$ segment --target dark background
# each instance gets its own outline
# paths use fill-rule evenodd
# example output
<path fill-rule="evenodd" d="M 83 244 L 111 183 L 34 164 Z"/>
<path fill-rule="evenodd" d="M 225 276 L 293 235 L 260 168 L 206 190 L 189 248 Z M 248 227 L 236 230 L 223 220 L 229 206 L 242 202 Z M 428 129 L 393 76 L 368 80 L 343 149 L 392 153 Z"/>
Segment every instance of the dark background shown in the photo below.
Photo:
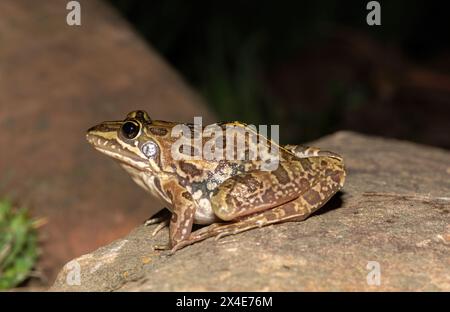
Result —
<path fill-rule="evenodd" d="M 443 1 L 380 1 L 382 26 L 367 26 L 366 19 L 368 1 L 248 1 L 244 3 L 224 1 L 149 1 L 109 0 L 132 24 L 207 100 L 212 109 L 224 120 L 239 120 L 256 124 L 280 124 L 281 143 L 296 143 L 311 140 L 340 129 L 403 139 L 450 148 L 450 59 L 449 38 L 450 20 Z"/>

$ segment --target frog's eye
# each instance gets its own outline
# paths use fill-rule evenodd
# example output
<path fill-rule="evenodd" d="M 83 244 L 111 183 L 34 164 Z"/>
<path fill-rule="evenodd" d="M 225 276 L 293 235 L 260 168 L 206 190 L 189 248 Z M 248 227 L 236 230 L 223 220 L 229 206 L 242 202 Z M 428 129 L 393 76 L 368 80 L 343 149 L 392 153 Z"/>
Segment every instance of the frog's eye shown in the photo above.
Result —
<path fill-rule="evenodd" d="M 156 155 L 158 151 L 158 147 L 156 143 L 152 141 L 148 141 L 142 145 L 141 148 L 142 153 L 148 157 L 146 158 L 152 158 Z"/>
<path fill-rule="evenodd" d="M 130 121 L 128 121 L 124 123 L 121 128 L 121 132 L 124 137 L 128 139 L 134 139 L 138 135 L 140 128 L 138 124 L 134 122 Z"/>

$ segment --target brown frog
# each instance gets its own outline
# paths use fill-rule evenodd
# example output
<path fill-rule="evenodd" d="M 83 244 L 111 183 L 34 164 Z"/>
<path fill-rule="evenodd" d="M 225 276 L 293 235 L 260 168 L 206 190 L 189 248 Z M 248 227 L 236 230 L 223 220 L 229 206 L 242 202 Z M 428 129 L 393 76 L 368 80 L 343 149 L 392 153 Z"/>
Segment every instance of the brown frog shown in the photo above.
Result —
<path fill-rule="evenodd" d="M 278 150 L 276 166 L 268 170 L 262 167 L 268 160 L 248 157 L 235 157 L 231 159 L 224 157 L 198 157 L 198 146 L 203 147 L 212 141 L 210 137 L 192 138 L 182 148 L 173 148 L 180 143 L 180 125 L 184 131 L 195 129 L 195 125 L 153 120 L 143 111 L 135 111 L 128 114 L 125 120 L 104 122 L 88 130 L 87 139 L 97 150 L 117 160 L 132 177 L 135 182 L 161 200 L 172 213 L 170 221 L 162 222 L 155 233 L 169 222 L 170 243 L 166 247 L 174 251 L 185 246 L 212 236 L 220 237 L 279 222 L 303 220 L 325 204 L 334 194 L 342 188 L 345 180 L 345 172 L 342 157 L 332 152 L 324 151 L 315 148 L 293 145 L 280 146 L 258 134 L 258 142 L 265 140 L 264 146 Z M 235 131 L 233 135 L 244 136 L 245 147 L 240 156 L 249 156 L 250 142 L 248 133 L 255 133 L 248 126 L 239 122 L 214 124 L 214 129 L 222 129 L 224 134 L 218 141 L 222 141 L 222 147 L 225 152 L 230 144 L 225 130 L 231 128 L 244 131 Z M 209 225 L 192 232 L 193 223 Z M 233 146 L 233 156 L 240 152 Z M 153 218 L 147 224 L 154 223 L 160 219 Z"/>

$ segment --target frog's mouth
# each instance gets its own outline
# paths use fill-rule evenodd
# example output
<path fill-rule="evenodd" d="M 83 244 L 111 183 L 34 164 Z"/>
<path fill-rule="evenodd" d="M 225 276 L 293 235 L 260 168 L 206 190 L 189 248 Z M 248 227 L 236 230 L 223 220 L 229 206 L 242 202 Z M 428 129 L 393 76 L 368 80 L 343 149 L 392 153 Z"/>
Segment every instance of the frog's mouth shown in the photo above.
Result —
<path fill-rule="evenodd" d="M 86 135 L 87 140 L 95 149 L 104 154 L 118 161 L 119 162 L 127 165 L 133 167 L 138 170 L 141 170 L 148 167 L 148 162 L 144 161 L 134 152 L 123 146 L 121 146 L 125 144 L 117 140 L 111 139 L 111 134 L 106 138 L 101 134 L 96 133 L 90 129 Z"/>

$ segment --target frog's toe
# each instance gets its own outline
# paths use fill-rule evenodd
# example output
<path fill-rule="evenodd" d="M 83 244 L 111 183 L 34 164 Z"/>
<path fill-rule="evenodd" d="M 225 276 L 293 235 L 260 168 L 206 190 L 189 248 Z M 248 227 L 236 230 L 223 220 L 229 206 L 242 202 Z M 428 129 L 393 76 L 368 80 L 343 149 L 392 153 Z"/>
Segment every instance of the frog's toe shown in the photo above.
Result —
<path fill-rule="evenodd" d="M 152 237 L 156 236 L 161 230 L 169 225 L 169 220 L 163 220 L 163 221 L 159 223 L 152 233 Z"/>
<path fill-rule="evenodd" d="M 164 222 L 167 220 L 170 220 L 171 215 L 169 211 L 166 209 L 160 210 L 157 214 L 151 217 L 147 220 L 145 221 L 144 226 L 148 226 L 159 223 Z"/>
<path fill-rule="evenodd" d="M 151 218 L 147 220 L 146 220 L 144 224 L 144 226 L 148 226 L 161 222 L 160 218 Z"/>
<path fill-rule="evenodd" d="M 169 254 L 171 255 L 175 253 L 176 251 L 181 249 L 187 246 L 192 244 L 194 242 L 187 240 L 183 241 L 182 241 L 177 244 L 171 249 Z"/>
<path fill-rule="evenodd" d="M 219 234 L 215 236 L 215 240 L 217 241 L 222 238 L 228 236 L 237 234 L 241 231 L 237 230 L 230 230 L 228 231 L 220 232 Z"/>
<path fill-rule="evenodd" d="M 168 244 L 155 244 L 153 247 L 154 250 L 168 250 L 170 249 L 170 245 Z"/>

